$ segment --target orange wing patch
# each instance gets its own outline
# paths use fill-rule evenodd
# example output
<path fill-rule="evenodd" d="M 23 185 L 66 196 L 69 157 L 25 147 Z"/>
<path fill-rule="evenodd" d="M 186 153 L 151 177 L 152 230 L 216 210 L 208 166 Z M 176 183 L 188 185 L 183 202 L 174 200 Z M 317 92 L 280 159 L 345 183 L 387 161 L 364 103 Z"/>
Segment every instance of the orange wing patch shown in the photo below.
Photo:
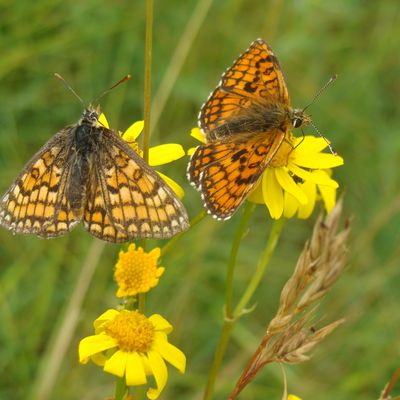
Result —
<path fill-rule="evenodd" d="M 264 170 L 279 148 L 285 136 L 284 132 L 279 131 L 266 135 L 258 135 L 245 141 L 242 140 L 228 143 L 211 143 L 200 146 L 192 156 L 189 169 L 189 178 L 201 191 L 205 206 L 210 214 L 218 219 L 228 219 L 242 203 L 261 175 Z"/>

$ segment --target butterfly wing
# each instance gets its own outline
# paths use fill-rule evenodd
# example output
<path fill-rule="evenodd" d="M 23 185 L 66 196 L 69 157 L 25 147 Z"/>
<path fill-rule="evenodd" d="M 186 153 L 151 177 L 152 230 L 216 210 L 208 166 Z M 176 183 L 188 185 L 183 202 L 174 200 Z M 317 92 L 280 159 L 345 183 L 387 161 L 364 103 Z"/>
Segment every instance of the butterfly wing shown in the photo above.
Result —
<path fill-rule="evenodd" d="M 33 234 L 47 238 L 62 235 L 71 230 L 75 224 L 79 222 L 74 216 L 66 198 L 66 193 L 70 172 L 71 147 L 68 143 L 72 127 L 68 127 L 58 133 L 43 146 L 30 160 L 0 201 L 0 224 L 14 233 Z"/>
<path fill-rule="evenodd" d="M 265 41 L 258 39 L 245 51 L 223 75 L 217 88 L 211 94 L 208 99 L 202 107 L 199 116 L 199 126 L 206 135 L 207 139 L 214 140 L 213 136 L 208 134 L 218 127 L 222 125 L 238 114 L 249 108 L 255 103 L 274 103 L 278 102 L 290 106 L 290 100 L 283 75 L 278 61 L 272 50 Z"/>
<path fill-rule="evenodd" d="M 168 238 L 188 228 L 188 217 L 184 207 L 172 190 L 146 162 L 136 153 L 114 132 L 102 127 L 102 137 L 99 150 L 95 155 L 94 169 L 87 191 L 88 195 L 86 208 L 84 214 L 85 227 L 93 235 L 112 242 L 121 242 L 141 238 Z"/>
<path fill-rule="evenodd" d="M 229 142 L 210 143 L 199 146 L 193 154 L 189 165 L 188 176 L 190 181 L 202 194 L 205 206 L 210 214 L 217 219 L 229 219 L 242 203 L 261 175 L 264 170 L 279 148 L 285 136 L 284 132 L 278 130 L 268 135 L 257 135 L 245 140 L 237 138 Z"/>

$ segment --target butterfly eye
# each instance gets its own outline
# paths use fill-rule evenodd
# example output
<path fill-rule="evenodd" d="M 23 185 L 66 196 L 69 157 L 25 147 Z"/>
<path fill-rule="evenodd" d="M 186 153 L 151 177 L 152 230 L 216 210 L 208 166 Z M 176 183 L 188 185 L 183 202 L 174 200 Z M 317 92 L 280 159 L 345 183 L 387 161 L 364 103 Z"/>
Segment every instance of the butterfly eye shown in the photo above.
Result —
<path fill-rule="evenodd" d="M 302 118 L 299 118 L 297 117 L 293 119 L 292 123 L 294 128 L 297 128 L 301 126 L 303 122 Z"/>

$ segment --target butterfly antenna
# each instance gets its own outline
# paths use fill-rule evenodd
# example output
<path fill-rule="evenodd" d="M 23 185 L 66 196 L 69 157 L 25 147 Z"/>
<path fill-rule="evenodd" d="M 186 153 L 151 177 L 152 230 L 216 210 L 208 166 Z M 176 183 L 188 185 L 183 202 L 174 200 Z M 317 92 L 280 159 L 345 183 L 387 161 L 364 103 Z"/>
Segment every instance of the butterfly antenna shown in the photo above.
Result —
<path fill-rule="evenodd" d="M 319 90 L 315 95 L 311 101 L 307 106 L 303 108 L 303 112 L 313 104 L 320 96 L 326 89 L 327 87 L 337 79 L 337 74 L 333 74 L 330 78 Z"/>
<path fill-rule="evenodd" d="M 324 139 L 324 140 L 327 144 L 331 153 L 334 155 L 338 155 L 338 154 L 333 148 L 327 138 L 323 135 L 322 134 L 319 130 L 313 123 L 312 120 L 310 123 L 313 127 L 319 136 Z"/>
<path fill-rule="evenodd" d="M 131 79 L 131 75 L 129 74 L 128 74 L 112 86 L 103 92 L 95 99 L 94 103 L 96 103 L 105 95 L 113 89 L 123 83 Z"/>
<path fill-rule="evenodd" d="M 54 75 L 57 79 L 61 80 L 66 87 L 66 88 L 70 90 L 76 98 L 80 101 L 83 106 L 84 104 L 84 103 L 82 99 L 76 92 L 67 82 L 60 74 L 56 73 L 54 73 Z"/>

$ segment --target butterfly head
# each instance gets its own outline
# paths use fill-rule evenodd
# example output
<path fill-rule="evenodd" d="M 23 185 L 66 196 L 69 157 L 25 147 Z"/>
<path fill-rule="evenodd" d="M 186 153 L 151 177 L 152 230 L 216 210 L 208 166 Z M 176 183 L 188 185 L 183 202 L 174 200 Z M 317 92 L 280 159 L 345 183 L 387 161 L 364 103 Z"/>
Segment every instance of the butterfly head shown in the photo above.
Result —
<path fill-rule="evenodd" d="M 311 121 L 311 117 L 303 112 L 305 111 L 301 109 L 293 109 L 291 117 L 292 125 L 294 128 L 298 128 L 305 125 L 309 124 Z"/>
<path fill-rule="evenodd" d="M 80 123 L 81 124 L 86 124 L 91 126 L 98 127 L 99 125 L 98 118 L 99 120 L 100 113 L 100 109 L 98 106 L 96 109 L 91 106 L 88 106 L 84 111 L 81 118 Z"/>

